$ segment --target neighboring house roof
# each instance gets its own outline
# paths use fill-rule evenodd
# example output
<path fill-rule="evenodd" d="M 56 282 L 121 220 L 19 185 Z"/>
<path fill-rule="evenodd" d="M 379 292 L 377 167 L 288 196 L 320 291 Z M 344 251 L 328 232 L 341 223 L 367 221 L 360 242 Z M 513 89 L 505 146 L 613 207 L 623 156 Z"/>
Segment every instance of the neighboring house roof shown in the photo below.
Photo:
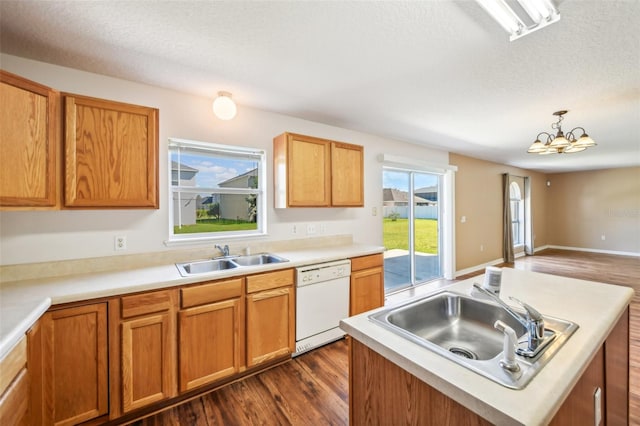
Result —
<path fill-rule="evenodd" d="M 383 201 L 385 202 L 404 203 L 408 203 L 408 192 L 399 190 L 394 188 L 383 188 Z M 414 196 L 414 203 L 419 204 L 431 203 L 431 201 L 418 196 Z"/>
<path fill-rule="evenodd" d="M 218 186 L 222 187 L 224 186 L 229 187 L 233 187 L 231 184 L 235 183 L 245 178 L 249 179 L 248 178 L 257 176 L 257 167 L 246 172 L 226 180 L 222 182 L 218 183 Z M 247 179 L 247 183 L 246 183 L 241 187 L 249 187 L 246 185 L 250 182 Z"/>
<path fill-rule="evenodd" d="M 172 161 L 171 163 L 171 167 L 172 171 L 176 171 L 180 170 L 182 172 L 192 172 L 197 173 L 200 171 L 199 170 L 184 164 L 176 162 L 177 161 Z"/>
<path fill-rule="evenodd" d="M 431 186 L 427 187 L 424 187 L 413 190 L 415 194 L 425 199 L 436 202 L 438 198 L 438 187 L 436 186 Z"/>
<path fill-rule="evenodd" d="M 415 193 L 429 193 L 438 192 L 438 187 L 434 185 L 435 186 L 431 186 L 419 188 L 414 190 Z"/>

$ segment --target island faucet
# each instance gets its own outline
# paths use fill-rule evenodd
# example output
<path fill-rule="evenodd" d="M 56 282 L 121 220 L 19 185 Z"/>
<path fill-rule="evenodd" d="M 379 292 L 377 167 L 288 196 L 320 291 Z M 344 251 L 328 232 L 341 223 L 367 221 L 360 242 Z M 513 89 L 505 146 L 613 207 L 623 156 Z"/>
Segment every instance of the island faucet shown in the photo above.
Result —
<path fill-rule="evenodd" d="M 219 246 L 221 245 L 216 244 L 215 247 L 217 249 L 222 253 L 222 255 L 226 257 L 229 256 L 229 247 L 230 246 L 226 245 L 223 247 Z"/>
<path fill-rule="evenodd" d="M 473 283 L 474 288 L 490 298 L 502 306 L 506 311 L 526 328 L 528 332 L 528 348 L 520 353 L 525 356 L 534 356 L 538 351 L 539 346 L 544 342 L 544 333 L 545 329 L 543 317 L 536 309 L 514 297 L 510 297 L 510 299 L 522 306 L 526 312 L 526 317 L 524 317 L 513 309 L 498 297 L 485 289 L 477 283 Z"/>

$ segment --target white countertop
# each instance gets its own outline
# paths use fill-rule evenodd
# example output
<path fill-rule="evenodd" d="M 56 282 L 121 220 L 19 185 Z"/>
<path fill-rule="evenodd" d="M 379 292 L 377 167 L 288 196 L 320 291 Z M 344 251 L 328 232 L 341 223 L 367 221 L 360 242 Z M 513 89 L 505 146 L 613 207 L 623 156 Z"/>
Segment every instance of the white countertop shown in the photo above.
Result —
<path fill-rule="evenodd" d="M 17 344 L 20 339 L 46 310 L 52 305 L 151 290 L 231 277 L 241 275 L 246 275 L 300 266 L 383 252 L 383 247 L 353 244 L 291 251 L 280 251 L 272 253 L 290 260 L 284 263 L 245 267 L 196 275 L 189 277 L 182 277 L 174 264 L 120 271 L 78 275 L 55 278 L 8 282 L 0 284 L 0 361 Z"/>
<path fill-rule="evenodd" d="M 634 291 L 630 288 L 507 268 L 503 268 L 501 298 L 507 301 L 509 296 L 514 296 L 533 306 L 544 315 L 552 316 L 572 321 L 580 325 L 578 329 L 523 390 L 513 390 L 502 386 L 469 370 L 370 321 L 368 317 L 373 311 L 346 319 L 341 322 L 341 328 L 354 338 L 449 397 L 495 424 L 543 425 L 549 422 L 597 352 L 631 300 Z M 446 287 L 451 290 L 468 294 L 474 282 L 483 283 L 483 276 L 478 276 Z"/>

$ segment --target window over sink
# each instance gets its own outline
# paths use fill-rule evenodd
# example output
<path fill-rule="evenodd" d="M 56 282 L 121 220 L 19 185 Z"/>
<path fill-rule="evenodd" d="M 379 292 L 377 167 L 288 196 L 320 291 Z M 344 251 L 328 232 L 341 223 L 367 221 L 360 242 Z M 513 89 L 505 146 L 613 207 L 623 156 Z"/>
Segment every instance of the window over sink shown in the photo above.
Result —
<path fill-rule="evenodd" d="M 265 151 L 257 149 L 170 138 L 169 143 L 170 197 L 170 235 L 169 242 L 188 241 L 261 235 L 266 233 L 266 194 L 264 189 L 266 182 Z"/>

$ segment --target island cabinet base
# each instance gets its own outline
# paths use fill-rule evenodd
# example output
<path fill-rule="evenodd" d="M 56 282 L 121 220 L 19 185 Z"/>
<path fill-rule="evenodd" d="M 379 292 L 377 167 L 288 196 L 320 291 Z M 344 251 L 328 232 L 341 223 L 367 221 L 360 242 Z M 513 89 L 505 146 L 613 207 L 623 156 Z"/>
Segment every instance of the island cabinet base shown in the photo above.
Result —
<path fill-rule="evenodd" d="M 355 339 L 349 338 L 349 411 L 350 425 L 373 425 L 396 424 L 435 426 L 456 425 L 488 425 L 492 423 L 443 394 Z M 629 378 L 629 310 L 626 309 L 604 343 L 549 424 L 554 425 L 594 425 L 596 419 L 594 393 L 601 388 L 600 412 L 601 425 L 628 425 Z"/>
<path fill-rule="evenodd" d="M 349 415 L 350 425 L 375 425 L 398 424 L 429 426 L 458 425 L 488 425 L 492 424 L 475 413 L 454 401 L 356 340 L 349 338 L 350 364 Z"/>

